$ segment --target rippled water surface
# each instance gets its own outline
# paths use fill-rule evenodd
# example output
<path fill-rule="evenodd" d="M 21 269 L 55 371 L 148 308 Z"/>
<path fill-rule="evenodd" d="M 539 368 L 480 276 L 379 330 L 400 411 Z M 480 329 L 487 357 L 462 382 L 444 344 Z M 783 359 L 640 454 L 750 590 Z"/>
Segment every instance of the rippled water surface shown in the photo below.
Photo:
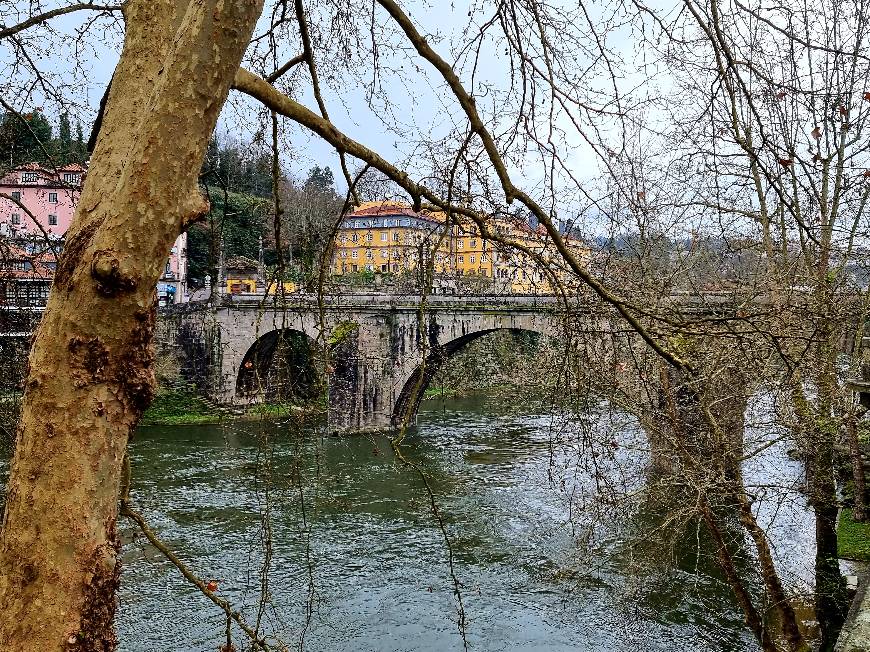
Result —
<path fill-rule="evenodd" d="M 297 436 L 289 426 L 238 423 L 223 427 L 142 428 L 133 443 L 134 500 L 154 528 L 201 577 L 219 580 L 218 593 L 239 606 L 249 623 L 257 621 L 265 535 L 263 513 L 270 515 L 272 552 L 262 627 L 298 650 L 301 637 L 309 650 L 463 650 L 448 550 L 419 473 L 396 460 L 386 438 Z M 583 455 L 572 424 L 549 415 L 517 414 L 479 399 L 425 405 L 417 428 L 403 442 L 407 457 L 425 469 L 453 550 L 453 566 L 464 604 L 467 643 L 471 650 L 755 650 L 712 563 L 693 554 L 693 541 L 661 555 L 676 562 L 656 573 L 642 572 L 645 551 L 661 552 L 654 541 L 638 547 L 626 542 L 656 525 L 660 517 L 624 502 L 602 512 L 586 501 L 597 473 L 626 492 L 643 485 L 646 455 L 633 447 L 634 429 L 626 427 L 611 456 Z M 214 651 L 226 639 L 223 615 L 184 580 L 155 549 L 126 525 L 119 631 L 123 651 Z M 789 554 L 801 547 L 806 515 L 800 506 L 786 511 L 801 522 L 783 526 Z"/>
<path fill-rule="evenodd" d="M 466 642 L 470 650 L 587 650 L 740 651 L 757 649 L 718 574 L 702 531 L 690 527 L 664 538 L 660 528 L 681 506 L 642 491 L 649 476 L 645 440 L 630 420 L 592 408 L 585 417 L 569 419 L 479 398 L 424 404 L 417 428 L 407 434 L 402 449 L 407 459 L 425 472 L 438 514 L 418 470 L 397 460 L 386 437 L 322 437 L 313 424 L 301 432 L 291 424 L 248 422 L 199 427 L 141 428 L 132 442 L 133 501 L 159 536 L 202 578 L 219 580 L 217 592 L 241 611 L 247 621 L 289 649 L 340 651 L 462 650 L 454 576 L 464 605 Z M 123 566 L 118 627 L 122 652 L 214 652 L 226 639 L 224 616 L 127 522 L 122 520 Z M 780 573 L 792 589 L 807 591 L 812 565 L 812 518 L 800 493 L 801 467 L 785 455 L 786 441 L 767 447 L 745 465 L 745 476 L 761 522 L 768 530 Z M 750 409 L 745 450 L 754 450 L 771 437 L 763 399 Z M 261 573 L 267 541 L 272 549 L 266 583 Z M 0 485 L 6 476 L 8 452 L 0 453 Z M 249 649 L 236 629 L 233 640 L 239 650 Z M 451 543 L 446 545 L 439 518 Z"/>

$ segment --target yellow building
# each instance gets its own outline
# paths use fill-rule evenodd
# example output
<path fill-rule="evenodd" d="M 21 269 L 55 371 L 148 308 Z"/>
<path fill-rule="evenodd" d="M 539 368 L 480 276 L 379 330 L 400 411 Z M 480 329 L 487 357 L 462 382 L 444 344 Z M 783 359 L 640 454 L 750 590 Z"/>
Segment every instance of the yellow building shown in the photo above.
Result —
<path fill-rule="evenodd" d="M 448 246 L 442 222 L 425 213 L 418 213 L 404 205 L 388 202 L 364 204 L 344 218 L 336 235 L 333 247 L 333 270 L 335 274 L 346 274 L 366 271 L 388 273 L 398 273 L 418 268 L 421 261 L 428 263 L 433 257 L 437 274 L 443 272 L 447 260 Z"/>
<path fill-rule="evenodd" d="M 368 271 L 377 272 L 401 273 L 419 268 L 421 261 L 432 262 L 435 273 L 442 277 L 475 277 L 488 280 L 492 291 L 525 294 L 551 294 L 555 288 L 553 280 L 564 277 L 564 265 L 549 237 L 542 229 L 534 230 L 522 219 L 506 216 L 494 216 L 488 219 L 487 229 L 501 239 L 528 249 L 531 255 L 509 245 L 481 237 L 479 227 L 468 221 L 452 225 L 448 231 L 446 214 L 439 212 L 415 212 L 408 205 L 392 202 L 373 202 L 362 205 L 344 218 L 336 235 L 333 252 L 333 271 L 337 275 Z M 588 260 L 587 248 L 577 246 L 582 260 Z"/>
<path fill-rule="evenodd" d="M 296 292 L 300 289 L 297 283 L 290 281 L 279 283 L 264 270 L 257 262 L 243 256 L 235 256 L 227 260 L 224 268 L 225 280 L 225 293 L 234 295 L 239 294 L 254 294 L 262 291 L 269 280 L 268 294 L 272 295 L 278 293 L 291 294 Z"/>
<path fill-rule="evenodd" d="M 254 293 L 257 291 L 258 279 L 258 262 L 242 256 L 233 256 L 227 260 L 223 272 L 225 276 L 225 292 L 228 294 L 243 294 Z"/>

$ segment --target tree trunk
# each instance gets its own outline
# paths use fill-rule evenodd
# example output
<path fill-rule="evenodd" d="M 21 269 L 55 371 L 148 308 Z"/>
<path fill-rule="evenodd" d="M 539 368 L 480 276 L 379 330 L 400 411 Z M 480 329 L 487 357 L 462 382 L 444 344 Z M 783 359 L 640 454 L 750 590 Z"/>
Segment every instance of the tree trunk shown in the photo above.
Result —
<path fill-rule="evenodd" d="M 101 131 L 43 319 L 33 343 L 0 540 L 0 649 L 19 652 L 106 651 L 115 649 L 113 623 L 120 570 L 115 526 L 122 461 L 130 434 L 152 395 L 153 382 L 151 345 L 155 315 L 155 286 L 173 241 L 190 219 L 208 209 L 196 185 L 207 144 L 260 11 L 262 0 L 131 0 L 125 5 L 126 34 L 123 52 L 114 75 Z"/>
<path fill-rule="evenodd" d="M 844 579 L 840 573 L 837 552 L 837 540 L 836 523 L 838 508 L 835 489 L 833 455 L 833 437 L 826 433 L 817 437 L 810 459 L 812 471 L 810 478 L 809 495 L 815 514 L 815 533 L 816 547 L 815 570 L 815 609 L 822 636 L 820 651 L 832 650 L 848 611 L 848 598 Z"/>
<path fill-rule="evenodd" d="M 853 521 L 863 522 L 867 519 L 865 474 L 863 465 L 863 461 L 858 439 L 857 418 L 854 405 L 850 405 L 850 410 L 846 417 L 846 432 L 852 469 L 854 488 Z"/>

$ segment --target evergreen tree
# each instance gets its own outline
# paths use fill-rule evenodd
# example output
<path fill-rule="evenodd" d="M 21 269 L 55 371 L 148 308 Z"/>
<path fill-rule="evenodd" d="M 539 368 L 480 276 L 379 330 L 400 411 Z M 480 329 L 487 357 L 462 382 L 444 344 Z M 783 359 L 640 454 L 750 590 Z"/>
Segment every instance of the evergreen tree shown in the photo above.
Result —
<path fill-rule="evenodd" d="M 69 162 L 83 164 L 88 160 L 89 156 L 87 150 L 87 145 L 84 140 L 81 122 L 77 120 L 76 129 L 76 136 L 75 141 L 73 144 L 73 151 L 74 155 L 72 160 Z"/>
<path fill-rule="evenodd" d="M 8 112 L 4 113 L 0 122 L 0 165 L 13 167 L 30 162 L 49 163 L 46 153 L 52 145 L 52 126 L 40 110 L 36 108 L 33 112 L 18 114 Z"/>
<path fill-rule="evenodd" d="M 58 155 L 57 159 L 57 163 L 61 165 L 67 164 L 73 161 L 75 154 L 73 150 L 73 146 L 70 122 L 68 112 L 63 112 L 60 117 L 59 125 L 57 151 Z"/>
<path fill-rule="evenodd" d="M 305 191 L 312 191 L 330 195 L 335 195 L 334 184 L 334 178 L 332 170 L 327 166 L 324 167 L 316 166 L 309 171 L 309 175 L 304 185 Z"/>

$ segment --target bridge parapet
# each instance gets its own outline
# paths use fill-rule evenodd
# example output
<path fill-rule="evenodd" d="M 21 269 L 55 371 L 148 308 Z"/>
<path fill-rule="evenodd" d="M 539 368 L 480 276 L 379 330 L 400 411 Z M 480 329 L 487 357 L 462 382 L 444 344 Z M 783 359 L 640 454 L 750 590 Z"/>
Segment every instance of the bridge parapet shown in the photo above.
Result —
<path fill-rule="evenodd" d="M 424 389 L 438 368 L 454 353 L 477 338 L 497 330 L 528 331 L 559 339 L 585 339 L 588 358 L 602 365 L 616 365 L 620 349 L 636 358 L 639 339 L 613 312 L 585 295 L 567 301 L 559 296 L 489 296 L 485 295 L 437 296 L 370 294 L 317 295 L 296 293 L 278 297 L 261 294 L 221 296 L 217 300 L 171 307 L 160 312 L 166 320 L 176 323 L 175 332 L 200 333 L 209 340 L 200 347 L 216 349 L 206 356 L 213 369 L 209 377 L 211 398 L 226 404 L 245 404 L 262 400 L 262 396 L 250 390 L 263 384 L 250 382 L 248 369 L 259 373 L 270 365 L 280 331 L 302 333 L 326 353 L 323 367 L 329 392 L 329 424 L 334 431 L 387 429 L 407 420 L 413 421 Z M 683 298 L 669 299 L 685 314 L 721 314 L 739 310 L 730 296 L 708 301 L 685 302 Z M 195 320 L 200 326 L 182 326 Z"/>

